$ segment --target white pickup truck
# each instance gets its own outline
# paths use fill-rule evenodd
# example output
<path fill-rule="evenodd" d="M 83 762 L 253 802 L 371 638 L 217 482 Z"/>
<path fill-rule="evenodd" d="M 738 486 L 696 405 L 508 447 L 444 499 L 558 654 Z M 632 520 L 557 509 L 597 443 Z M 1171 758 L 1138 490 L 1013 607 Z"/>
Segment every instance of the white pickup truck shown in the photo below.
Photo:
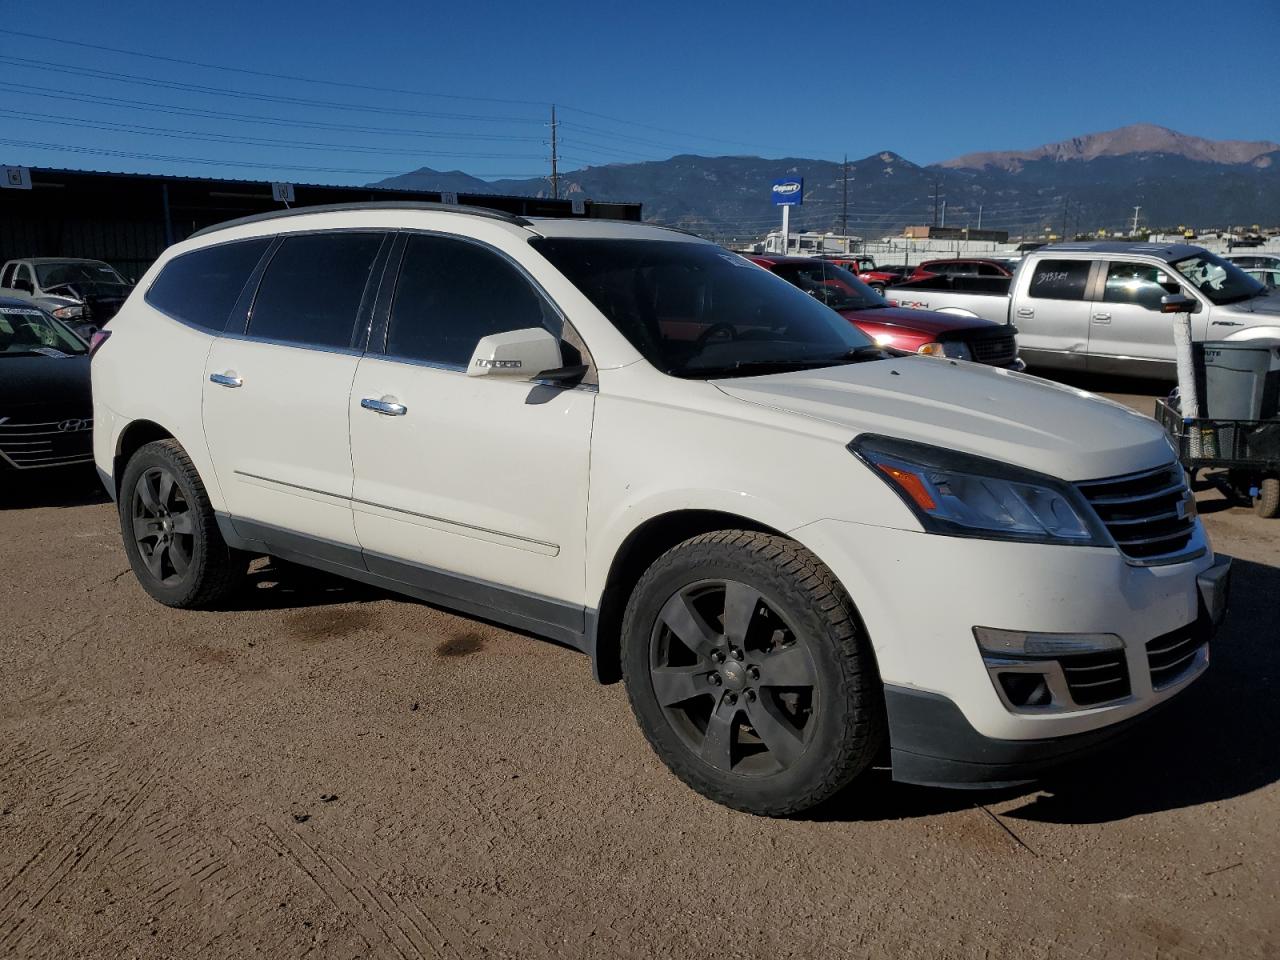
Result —
<path fill-rule="evenodd" d="M 1050 244 L 1027 255 L 1009 282 L 988 278 L 936 277 L 888 288 L 884 296 L 896 306 L 980 317 L 1017 326 L 1020 354 L 1029 366 L 1119 374 L 1165 380 L 1176 379 L 1171 313 L 1191 311 L 1194 338 L 1199 341 L 1280 337 L 1280 297 L 1233 264 L 1197 246 L 1181 244 L 1163 245 L 1114 242 Z"/>

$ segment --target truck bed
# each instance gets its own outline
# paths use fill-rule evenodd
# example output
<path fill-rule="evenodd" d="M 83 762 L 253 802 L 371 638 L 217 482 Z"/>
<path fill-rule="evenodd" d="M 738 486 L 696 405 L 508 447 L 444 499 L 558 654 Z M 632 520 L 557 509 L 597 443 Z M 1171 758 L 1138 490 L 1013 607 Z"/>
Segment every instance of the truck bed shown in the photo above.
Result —
<path fill-rule="evenodd" d="M 973 316 L 1004 324 L 1009 322 L 1009 304 L 1010 278 L 994 277 L 936 276 L 888 287 L 884 295 L 891 305 L 912 309 L 927 310 Z"/>

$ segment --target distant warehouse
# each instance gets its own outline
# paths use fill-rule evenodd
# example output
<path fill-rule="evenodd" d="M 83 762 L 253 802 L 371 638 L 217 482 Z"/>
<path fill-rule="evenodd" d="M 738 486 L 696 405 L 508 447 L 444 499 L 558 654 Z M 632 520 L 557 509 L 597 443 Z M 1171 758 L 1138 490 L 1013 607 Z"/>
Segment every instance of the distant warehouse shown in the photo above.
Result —
<path fill-rule="evenodd" d="M 904 229 L 904 237 L 912 239 L 930 239 L 984 241 L 1004 244 L 1009 242 L 1009 232 L 1005 230 L 997 230 L 963 227 L 909 226 Z"/>
<path fill-rule="evenodd" d="M 106 261 L 129 277 L 138 278 L 166 247 L 205 227 L 232 219 L 272 210 L 348 202 L 411 200 L 481 206 L 525 216 L 571 216 L 640 221 L 641 204 L 478 194 L 446 195 L 438 192 L 305 184 L 275 184 L 267 182 L 11 167 L 0 191 L 0 262 L 23 257 L 82 257 Z"/>

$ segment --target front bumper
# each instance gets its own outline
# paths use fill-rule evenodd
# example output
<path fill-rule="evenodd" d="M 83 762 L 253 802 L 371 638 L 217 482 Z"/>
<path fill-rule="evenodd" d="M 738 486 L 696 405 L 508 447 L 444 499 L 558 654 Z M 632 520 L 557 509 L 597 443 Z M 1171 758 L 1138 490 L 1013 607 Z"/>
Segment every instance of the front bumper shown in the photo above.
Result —
<path fill-rule="evenodd" d="M 1206 639 L 1224 613 L 1231 561 L 1209 555 L 1160 567 L 1131 566 L 1115 549 L 1021 544 L 954 538 L 827 520 L 792 532 L 830 566 L 854 599 L 871 640 L 886 690 L 895 779 L 934 784 L 990 785 L 1031 780 L 1044 768 L 1083 754 L 1123 734 L 1153 708 L 1176 696 L 1208 668 L 1208 645 L 1200 642 L 1193 657 L 1171 674 L 1155 672 L 1155 654 L 1171 636 L 1192 632 Z M 970 632 L 975 625 L 1052 633 L 1108 633 L 1120 636 L 1130 689 L 1126 696 L 1094 706 L 1042 711 L 1012 711 L 1002 699 Z"/>

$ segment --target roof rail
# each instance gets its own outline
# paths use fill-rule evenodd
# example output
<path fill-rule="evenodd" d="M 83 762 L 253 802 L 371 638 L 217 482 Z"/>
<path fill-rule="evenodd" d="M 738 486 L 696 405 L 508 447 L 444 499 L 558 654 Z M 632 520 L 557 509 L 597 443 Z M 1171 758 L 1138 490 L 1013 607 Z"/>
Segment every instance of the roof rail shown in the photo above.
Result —
<path fill-rule="evenodd" d="M 285 218 L 314 214 L 349 211 L 380 210 L 417 210 L 455 213 L 503 221 L 517 226 L 528 227 L 532 222 L 521 216 L 485 207 L 418 201 L 370 201 L 319 205 L 270 211 L 231 220 L 203 228 L 190 235 L 189 240 L 234 227 Z"/>

